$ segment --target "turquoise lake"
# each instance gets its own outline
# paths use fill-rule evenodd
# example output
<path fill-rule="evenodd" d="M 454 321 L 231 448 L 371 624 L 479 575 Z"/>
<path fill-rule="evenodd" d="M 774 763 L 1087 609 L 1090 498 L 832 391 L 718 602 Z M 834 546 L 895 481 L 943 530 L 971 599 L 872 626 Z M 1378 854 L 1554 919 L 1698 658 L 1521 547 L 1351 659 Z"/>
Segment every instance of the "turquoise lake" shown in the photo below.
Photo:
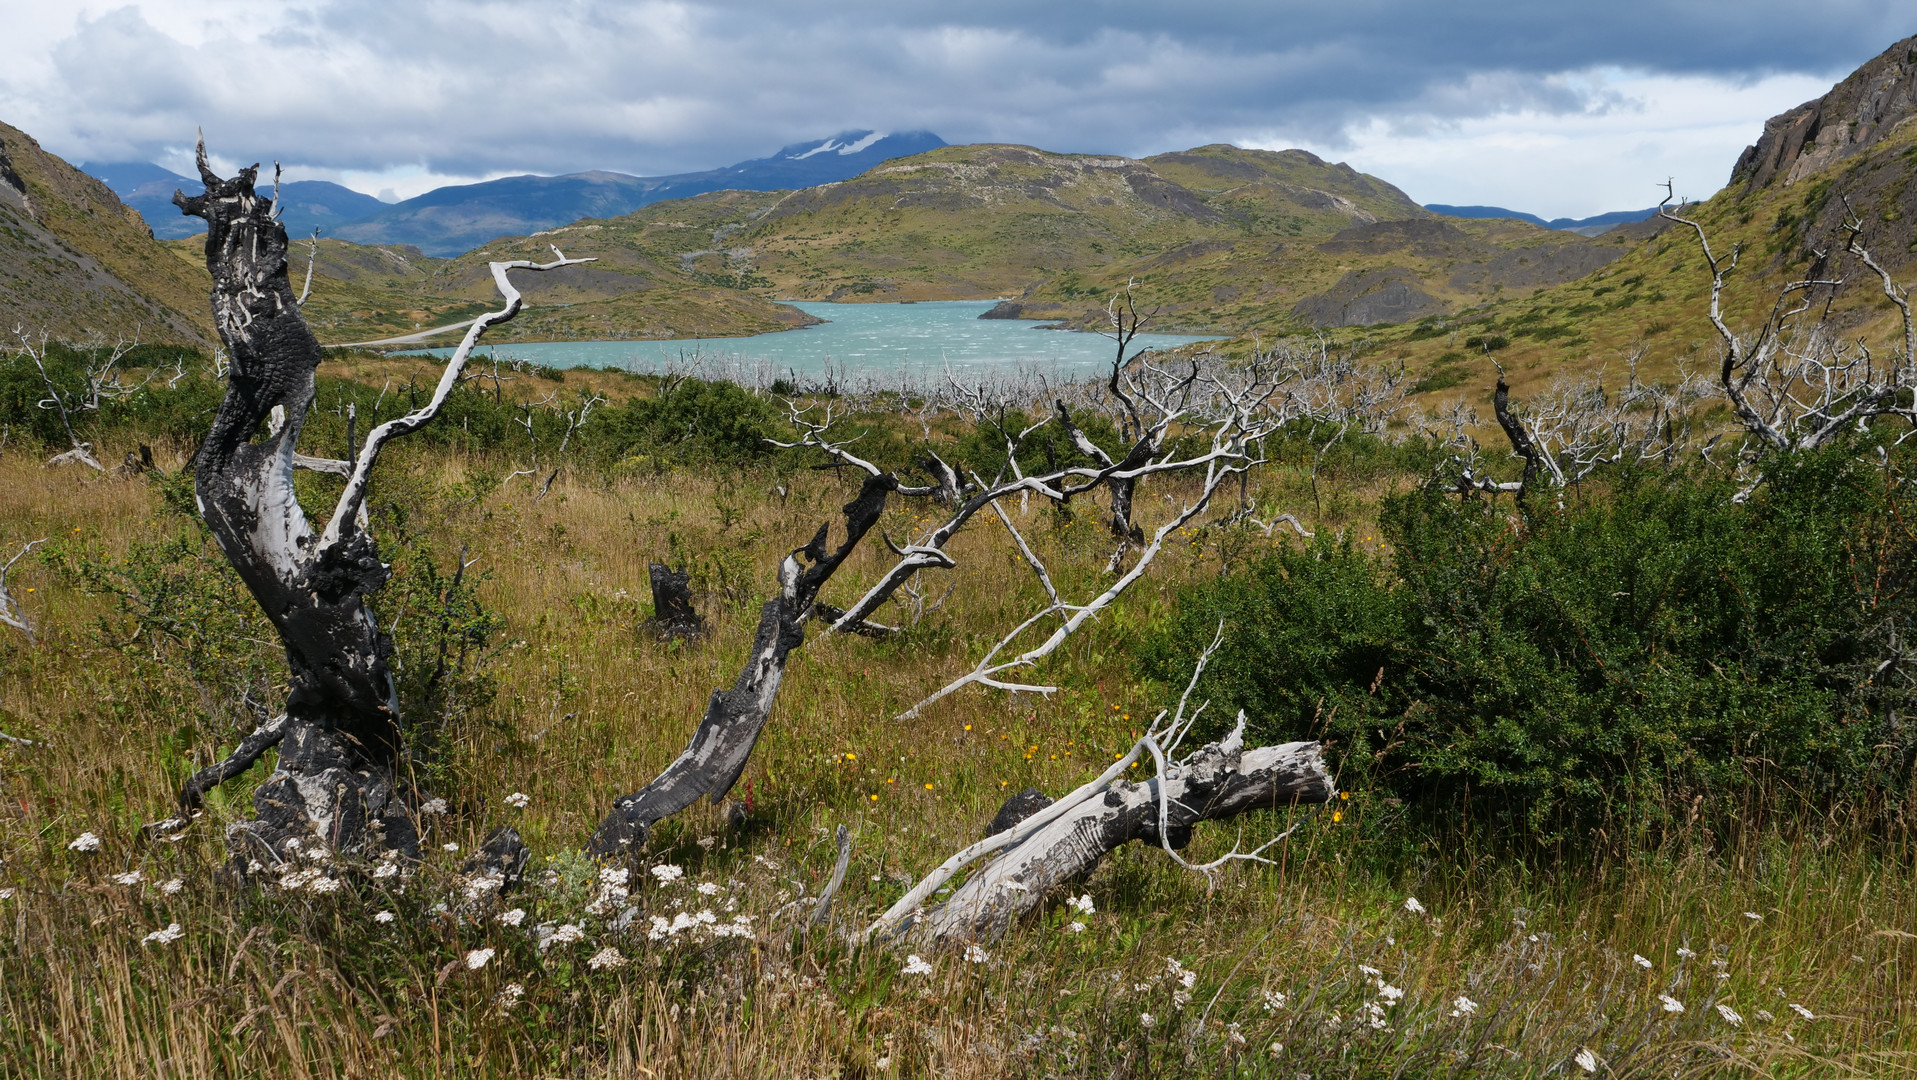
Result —
<path fill-rule="evenodd" d="M 1030 320 L 980 320 L 994 301 L 945 301 L 941 302 L 851 304 L 803 302 L 793 305 L 826 322 L 821 325 L 751 337 L 661 341 L 590 341 L 481 345 L 478 355 L 527 360 L 551 367 L 615 367 L 642 372 L 695 367 L 751 385 L 790 375 L 812 380 L 833 372 L 852 379 L 923 381 L 940 377 L 947 370 L 962 375 L 993 369 L 1025 368 L 1064 378 L 1088 375 L 1111 364 L 1115 344 L 1094 333 L 1046 330 Z M 1190 335 L 1141 334 L 1132 348 L 1175 346 L 1209 339 Z M 451 348 L 423 350 L 444 357 Z"/>

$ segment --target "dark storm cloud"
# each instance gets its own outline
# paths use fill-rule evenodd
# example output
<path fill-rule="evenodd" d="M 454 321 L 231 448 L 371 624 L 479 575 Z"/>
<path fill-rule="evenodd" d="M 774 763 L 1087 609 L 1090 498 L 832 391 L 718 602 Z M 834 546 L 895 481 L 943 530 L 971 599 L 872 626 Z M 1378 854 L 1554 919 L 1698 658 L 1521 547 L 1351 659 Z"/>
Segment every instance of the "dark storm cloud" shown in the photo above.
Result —
<path fill-rule="evenodd" d="M 1350 125 L 1380 120 L 1402 131 L 1513 111 L 1577 114 L 1632 105 L 1560 76 L 1600 66 L 1745 79 L 1781 72 L 1842 73 L 1917 28 L 1904 5 L 1866 0 L 1825 3 L 1451 3 L 1404 2 L 1149 4 L 1140 2 L 741 4 L 321 1 L 297 8 L 156 2 L 78 18 L 48 43 L 51 79 L 5 90 L 57 148 L 91 158 L 151 156 L 186 143 L 197 124 L 234 153 L 304 162 L 313 167 L 375 171 L 411 163 L 445 175 L 608 168 L 664 173 L 758 155 L 784 142 L 852 127 L 934 130 L 951 141 L 1019 141 L 1056 149 L 1147 153 L 1259 131 L 1337 147 Z"/>

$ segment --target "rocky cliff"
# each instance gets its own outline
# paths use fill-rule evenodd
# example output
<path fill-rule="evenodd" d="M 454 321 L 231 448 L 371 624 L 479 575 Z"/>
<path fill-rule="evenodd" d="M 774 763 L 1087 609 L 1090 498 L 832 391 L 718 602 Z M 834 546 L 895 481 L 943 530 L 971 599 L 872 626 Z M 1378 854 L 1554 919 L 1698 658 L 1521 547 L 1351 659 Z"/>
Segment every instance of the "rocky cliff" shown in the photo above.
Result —
<path fill-rule="evenodd" d="M 1917 118 L 1917 35 L 1898 42 L 1840 82 L 1827 95 L 1769 119 L 1758 142 L 1745 150 L 1736 163 L 1729 183 L 1743 184 L 1747 191 L 1774 185 L 1786 186 L 1867 151 Z"/>

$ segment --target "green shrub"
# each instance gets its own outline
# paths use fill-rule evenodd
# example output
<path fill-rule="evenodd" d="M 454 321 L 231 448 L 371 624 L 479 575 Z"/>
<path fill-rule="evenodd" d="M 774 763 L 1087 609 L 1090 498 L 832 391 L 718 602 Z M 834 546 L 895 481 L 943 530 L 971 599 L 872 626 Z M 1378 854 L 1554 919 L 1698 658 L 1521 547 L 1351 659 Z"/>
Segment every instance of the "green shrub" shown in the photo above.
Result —
<path fill-rule="evenodd" d="M 619 457 L 645 453 L 673 457 L 683 460 L 717 462 L 741 462 L 761 459 L 773 450 L 764 440 L 778 431 L 778 411 L 771 401 L 731 383 L 686 379 L 655 398 L 636 398 L 619 407 L 607 407 L 593 417 L 592 442 Z"/>
<path fill-rule="evenodd" d="M 1609 496 L 1519 522 L 1509 505 L 1424 490 L 1388 499 L 1380 523 L 1390 554 L 1378 557 L 1325 537 L 1186 592 L 1174 618 L 1145 651 L 1153 674 L 1173 683 L 1189 672 L 1190 646 L 1224 618 L 1227 642 L 1203 681 L 1216 727 L 1244 708 L 1260 741 L 1325 736 L 1350 782 L 1437 807 L 1463 807 L 1534 834 L 1621 817 L 1654 821 L 1699 797 L 1785 791 L 1820 804 L 1846 788 L 1900 789 L 1908 777 L 1914 737 L 1895 717 L 1911 695 L 1872 679 L 1890 633 L 1908 624 L 1912 542 L 1893 526 L 1895 495 L 1878 471 L 1841 452 L 1780 465 L 1748 505 L 1733 504 L 1727 482 L 1689 473 L 1618 475 Z"/>

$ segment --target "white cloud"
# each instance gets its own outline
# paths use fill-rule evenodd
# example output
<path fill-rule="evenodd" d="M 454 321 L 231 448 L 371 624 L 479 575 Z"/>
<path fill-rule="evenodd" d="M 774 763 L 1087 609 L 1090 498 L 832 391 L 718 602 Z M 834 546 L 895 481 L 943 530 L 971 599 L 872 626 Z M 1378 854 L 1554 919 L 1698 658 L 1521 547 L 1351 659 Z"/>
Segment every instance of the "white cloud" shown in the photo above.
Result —
<path fill-rule="evenodd" d="M 1584 87 L 1605 106 L 1571 113 L 1528 109 L 1411 127 L 1379 119 L 1350 129 L 1344 146 L 1304 147 L 1348 161 L 1353 167 L 1389 180 L 1422 203 L 1499 205 L 1547 217 L 1578 217 L 1657 204 L 1666 177 L 1675 179 L 1678 195 L 1705 199 L 1725 183 L 1738 153 L 1758 137 L 1763 119 L 1823 94 L 1838 76 L 1780 75 L 1740 84 L 1721 79 L 1602 69 L 1565 75 L 1564 85 Z M 1274 149 L 1299 144 L 1276 132 L 1242 136 L 1242 144 Z"/>
<path fill-rule="evenodd" d="M 1825 0 L 1824 17 L 1809 19 L 1783 0 L 1749 0 L 1745 17 L 1726 25 L 1721 5 L 1700 0 L 1616 0 L 1599 16 L 1584 6 L 1461 0 L 1438 9 L 1415 0 L 1226 0 L 1201 7 L 1109 0 L 1097 4 L 849 0 L 824 8 L 786 3 L 583 0 L 309 0 L 298 6 L 235 0 L 141 0 L 136 5 L 0 0 L 15 63 L 0 69 L 0 115 L 73 160 L 158 160 L 181 171 L 197 125 L 226 162 L 285 160 L 296 175 L 407 195 L 437 184 L 519 173 L 607 168 L 647 174 L 708 168 L 844 129 L 932 130 L 952 141 L 1016 141 L 1062 150 L 1146 154 L 1218 140 L 1308 146 L 1390 179 L 1422 201 L 1499 202 L 1555 214 L 1649 204 L 1632 194 L 1665 172 L 1717 183 L 1766 117 L 1811 95 L 1885 46 L 1906 18 L 1893 0 Z"/>

